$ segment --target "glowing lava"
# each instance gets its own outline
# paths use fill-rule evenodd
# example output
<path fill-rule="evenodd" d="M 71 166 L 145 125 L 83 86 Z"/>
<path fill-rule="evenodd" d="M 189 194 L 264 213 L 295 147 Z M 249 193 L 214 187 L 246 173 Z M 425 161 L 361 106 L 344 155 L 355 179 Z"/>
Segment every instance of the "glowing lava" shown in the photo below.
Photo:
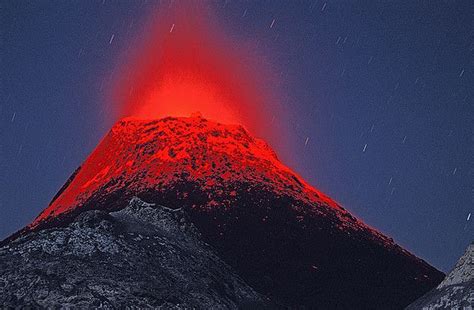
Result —
<path fill-rule="evenodd" d="M 262 140 L 254 138 L 241 125 L 225 125 L 197 117 L 166 118 L 159 120 L 141 120 L 130 118 L 123 119 L 116 124 L 82 165 L 71 177 L 53 199 L 48 207 L 36 218 L 31 227 L 50 222 L 61 216 L 93 208 L 112 209 L 119 195 L 121 201 L 129 201 L 133 196 L 146 197 L 150 193 L 157 199 L 156 195 L 165 195 L 159 200 L 172 207 L 191 206 L 205 210 L 220 206 L 231 208 L 235 199 L 235 191 L 244 184 L 245 191 L 249 188 L 263 187 L 276 196 L 290 196 L 337 214 L 349 225 L 363 225 L 362 223 L 346 221 L 344 217 L 347 212 L 330 198 L 308 184 L 298 175 L 279 161 L 274 151 Z M 206 199 L 191 197 L 191 192 L 203 192 Z M 190 191 L 190 185 L 183 189 L 179 186 L 184 182 L 197 187 Z M 318 209 L 307 208 L 308 212 L 319 213 Z"/>
<path fill-rule="evenodd" d="M 256 64 L 255 57 L 245 52 L 243 45 L 228 41 L 218 30 L 220 27 L 213 23 L 209 11 L 196 4 L 179 5 L 153 18 L 145 40 L 142 44 L 138 44 L 132 56 L 122 70 L 116 83 L 112 101 L 120 103 L 120 116 L 131 116 L 142 119 L 157 119 L 168 116 L 188 116 L 198 111 L 206 118 L 225 123 L 238 123 L 254 130 L 262 120 L 264 102 L 270 110 L 268 103 L 275 103 L 261 85 L 269 85 L 273 83 L 269 71 Z"/>

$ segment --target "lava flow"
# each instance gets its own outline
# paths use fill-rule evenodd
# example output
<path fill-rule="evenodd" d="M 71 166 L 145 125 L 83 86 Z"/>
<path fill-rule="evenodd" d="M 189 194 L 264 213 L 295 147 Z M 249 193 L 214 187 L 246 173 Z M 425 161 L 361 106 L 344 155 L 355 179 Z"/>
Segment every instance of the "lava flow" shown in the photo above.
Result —
<path fill-rule="evenodd" d="M 173 200 L 162 198 L 176 208 L 183 204 L 203 209 L 209 209 L 216 205 L 223 205 L 227 208 L 231 208 L 234 189 L 239 184 L 252 184 L 252 187 L 263 187 L 280 196 L 289 195 L 311 204 L 323 205 L 327 208 L 336 210 L 343 216 L 347 212 L 331 199 L 309 185 L 300 177 L 280 162 L 272 149 L 262 140 L 253 138 L 241 125 L 225 125 L 204 119 L 200 116 L 193 117 L 169 118 L 158 120 L 141 120 L 134 118 L 125 118 L 118 122 L 79 169 L 72 176 L 49 205 L 33 223 L 32 227 L 51 220 L 60 215 L 85 209 L 102 207 L 112 209 L 103 202 L 112 196 L 114 200 L 120 194 L 121 200 L 126 201 L 133 197 L 143 195 L 145 199 L 149 194 L 153 195 L 174 190 L 183 182 L 199 186 L 197 190 L 207 194 L 205 200 L 188 198 L 190 189 L 172 194 Z"/>

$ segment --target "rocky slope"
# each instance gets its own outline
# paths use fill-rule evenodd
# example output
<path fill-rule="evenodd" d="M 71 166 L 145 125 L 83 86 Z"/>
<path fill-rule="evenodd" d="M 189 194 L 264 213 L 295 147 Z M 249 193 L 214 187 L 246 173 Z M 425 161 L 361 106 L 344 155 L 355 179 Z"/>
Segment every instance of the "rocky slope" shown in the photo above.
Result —
<path fill-rule="evenodd" d="M 171 210 L 161 206 L 147 204 L 134 198 L 127 207 L 117 212 L 108 213 L 96 210 L 84 212 L 66 226 L 53 228 L 31 233 L 0 248 L 0 307 L 73 307 L 86 308 L 97 307 L 114 308 L 132 305 L 142 308 L 188 309 L 192 308 L 209 309 L 234 309 L 244 306 L 265 307 L 262 298 L 251 288 L 201 240 L 200 234 L 188 220 L 182 210 Z"/>
<path fill-rule="evenodd" d="M 408 307 L 406 308 L 409 310 L 422 309 L 426 310 L 443 309 L 473 309 L 474 305 L 474 242 L 470 244 L 465 253 L 459 260 L 455 267 L 437 287 L 419 299 Z"/>
<path fill-rule="evenodd" d="M 182 118 L 169 118 L 155 120 L 123 119 L 116 124 L 82 165 L 70 178 L 45 210 L 29 226 L 5 241 L 69 223 L 81 213 L 92 210 L 108 212 L 120 210 L 133 196 L 173 208 L 183 208 L 202 235 L 204 241 L 213 246 L 221 259 L 231 266 L 255 290 L 282 304 L 315 308 L 356 308 L 399 309 L 408 305 L 434 287 L 444 278 L 443 274 L 399 246 L 392 240 L 357 219 L 337 203 L 307 183 L 279 160 L 271 148 L 263 141 L 252 137 L 242 126 L 221 124 L 198 117 Z"/>

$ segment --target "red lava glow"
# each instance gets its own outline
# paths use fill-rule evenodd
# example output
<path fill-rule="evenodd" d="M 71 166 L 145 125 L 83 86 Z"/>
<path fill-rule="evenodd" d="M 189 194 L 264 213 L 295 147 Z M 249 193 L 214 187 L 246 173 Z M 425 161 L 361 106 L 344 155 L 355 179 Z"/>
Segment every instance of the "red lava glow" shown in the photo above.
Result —
<path fill-rule="evenodd" d="M 196 3 L 184 5 L 180 4 L 153 17 L 144 41 L 136 46 L 127 64 L 122 68 L 113 93 L 113 101 L 121 103 L 119 114 L 123 117 L 133 117 L 143 119 L 154 119 L 170 116 L 189 116 L 198 111 L 203 117 L 225 123 L 237 123 L 243 125 L 253 131 L 262 120 L 262 116 L 269 113 L 263 113 L 263 106 L 275 103 L 261 85 L 271 85 L 271 74 L 261 66 L 257 66 L 254 57 L 247 53 L 245 48 L 227 40 L 213 21 L 210 12 Z"/>
<path fill-rule="evenodd" d="M 346 212 L 333 200 L 307 183 L 278 159 L 275 152 L 262 140 L 254 138 L 240 125 L 225 125 L 198 117 L 185 117 L 175 118 L 170 117 L 158 120 L 123 119 L 116 124 L 88 158 L 66 183 L 44 211 L 31 224 L 32 228 L 61 214 L 66 214 L 89 204 L 96 208 L 107 207 L 100 205 L 107 196 L 114 197 L 119 191 L 125 201 L 150 191 L 157 193 L 173 190 L 182 181 L 199 184 L 200 190 L 208 196 L 209 200 L 198 207 L 204 210 L 223 205 L 228 209 L 233 206 L 231 197 L 235 196 L 235 190 L 244 183 L 250 188 L 261 186 L 277 197 L 287 196 L 294 197 L 316 207 L 307 212 L 317 212 L 318 208 L 334 210 L 344 219 Z M 97 196 L 99 202 L 90 204 Z"/>

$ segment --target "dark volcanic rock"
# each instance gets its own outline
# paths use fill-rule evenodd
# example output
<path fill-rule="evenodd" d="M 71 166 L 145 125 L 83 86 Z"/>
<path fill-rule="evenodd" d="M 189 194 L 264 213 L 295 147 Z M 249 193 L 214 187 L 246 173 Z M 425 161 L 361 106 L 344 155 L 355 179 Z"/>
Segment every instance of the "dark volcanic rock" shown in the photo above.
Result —
<path fill-rule="evenodd" d="M 474 242 L 469 245 L 469 246 L 465 253 L 459 260 L 455 267 L 437 287 L 406 308 L 408 310 L 423 309 L 423 310 L 446 309 L 455 309 L 472 310 L 474 307 Z"/>
<path fill-rule="evenodd" d="M 79 307 L 86 308 L 102 306 L 107 308 L 128 306 L 173 308 L 232 309 L 244 305 L 265 306 L 262 298 L 235 274 L 231 267 L 222 262 L 207 244 L 202 241 L 199 233 L 187 219 L 183 211 L 152 205 L 134 198 L 126 208 L 109 214 L 98 210 L 83 212 L 70 225 L 34 232 L 15 240 L 0 248 L 0 307 L 26 306 L 41 307 Z"/>

